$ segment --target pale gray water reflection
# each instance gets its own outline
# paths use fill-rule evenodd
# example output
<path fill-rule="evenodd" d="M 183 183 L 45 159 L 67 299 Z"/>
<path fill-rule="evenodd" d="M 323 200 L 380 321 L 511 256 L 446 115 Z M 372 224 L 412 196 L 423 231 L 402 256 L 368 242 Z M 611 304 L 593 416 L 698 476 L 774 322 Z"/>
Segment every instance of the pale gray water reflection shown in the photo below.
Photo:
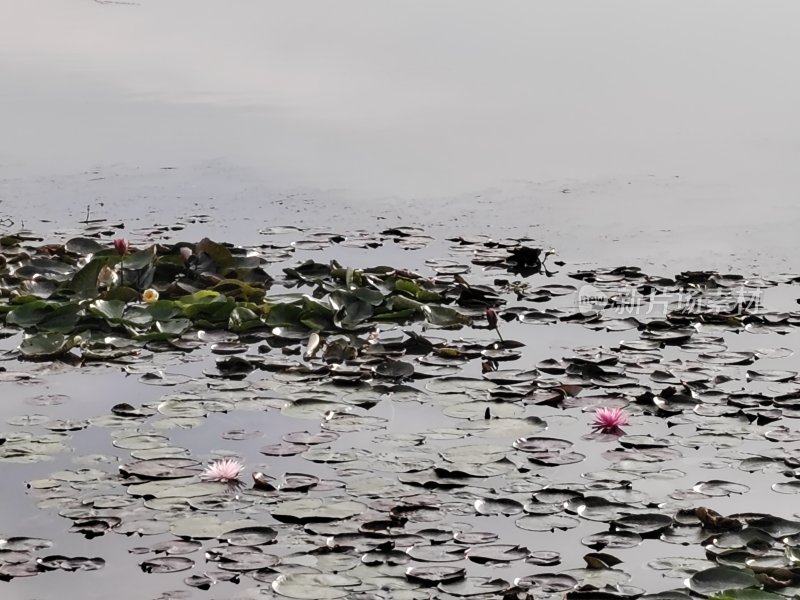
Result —
<path fill-rule="evenodd" d="M 255 236 L 254 222 L 292 221 L 311 225 L 373 223 L 374 217 L 503 235 L 508 227 L 602 262 L 627 257 L 656 263 L 695 260 L 724 269 L 729 263 L 749 267 L 791 259 L 800 153 L 800 86 L 796 77 L 800 45 L 794 26 L 800 14 L 797 2 L 689 1 L 528 2 L 422 1 L 386 2 L 234 2 L 223 5 L 205 0 L 115 2 L 50 0 L 9 3 L 0 22 L 0 211 L 28 223 L 47 217 L 60 225 L 83 212 L 86 204 L 102 202 L 126 222 L 152 211 L 163 220 L 207 210 L 238 238 Z"/>

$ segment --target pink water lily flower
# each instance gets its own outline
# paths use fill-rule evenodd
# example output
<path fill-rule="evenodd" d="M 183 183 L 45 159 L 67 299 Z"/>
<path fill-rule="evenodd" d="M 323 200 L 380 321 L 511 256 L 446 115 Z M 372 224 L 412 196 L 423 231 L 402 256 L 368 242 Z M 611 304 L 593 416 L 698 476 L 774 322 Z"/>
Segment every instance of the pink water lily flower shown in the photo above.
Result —
<path fill-rule="evenodd" d="M 596 409 L 594 424 L 595 428 L 599 429 L 606 432 L 617 430 L 622 426 L 629 425 L 628 416 L 622 408 L 608 408 L 602 407 Z"/>
<path fill-rule="evenodd" d="M 113 243 L 114 247 L 116 251 L 119 255 L 124 256 L 129 253 L 129 242 L 125 239 L 121 238 L 119 239 L 115 239 Z"/>
<path fill-rule="evenodd" d="M 213 461 L 205 470 L 201 475 L 201 478 L 207 481 L 215 481 L 225 483 L 238 482 L 244 468 L 243 462 L 235 458 L 224 458 Z"/>

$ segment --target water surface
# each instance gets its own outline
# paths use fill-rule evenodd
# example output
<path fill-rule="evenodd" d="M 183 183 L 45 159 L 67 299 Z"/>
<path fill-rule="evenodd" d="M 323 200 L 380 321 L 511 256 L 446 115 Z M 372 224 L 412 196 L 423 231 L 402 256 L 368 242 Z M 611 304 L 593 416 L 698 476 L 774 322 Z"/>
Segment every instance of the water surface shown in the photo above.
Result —
<path fill-rule="evenodd" d="M 406 224 L 420 225 L 438 236 L 481 233 L 499 238 L 527 235 L 543 246 L 554 246 L 573 268 L 588 265 L 644 264 L 667 276 L 692 267 L 767 274 L 794 270 L 800 152 L 799 5 L 791 1 L 652 1 L 497 2 L 412 0 L 375 2 L 150 0 L 127 3 L 84 0 L 7 1 L 0 9 L 0 211 L 3 233 L 24 226 L 57 240 L 88 216 L 124 224 L 124 234 L 137 242 L 152 239 L 153 225 L 185 227 L 158 235 L 196 241 L 205 236 L 248 246 L 268 241 L 258 229 L 280 223 L 345 232 Z M 37 509 L 21 483 L 73 465 L 67 454 L 48 464 L 3 466 L 8 485 L 0 532 L 53 537 L 64 554 L 106 557 L 108 566 L 99 573 L 49 574 L 4 586 L 9 598 L 55 598 L 51 591 L 68 587 L 86 597 L 153 598 L 171 586 L 183 590 L 182 576 L 146 576 L 138 572 L 137 559 L 112 534 L 92 541 L 63 533 L 69 523 L 51 511 Z M 55 418 L 79 418 L 105 413 L 116 389 L 150 403 L 162 392 L 133 382 L 114 369 L 88 375 L 24 365 L 45 375 L 42 381 L 7 398 L 0 409 L 3 418 L 37 410 Z M 517 328 L 527 343 L 525 362 L 568 355 L 576 345 L 616 342 L 618 336 L 590 333 L 572 325 L 544 330 Z M 793 519 L 792 498 L 767 490 L 776 477 L 752 476 L 753 493 L 743 499 L 708 502 L 721 511 L 756 510 L 765 493 L 777 513 Z M 426 256 L 397 251 L 365 257 L 334 248 L 323 253 L 357 267 L 382 262 L 417 267 Z M 175 436 L 201 454 L 220 444 L 219 432 L 243 424 L 233 417 L 210 421 L 200 436 Z M 579 531 L 547 536 L 540 548 L 574 548 L 560 568 L 580 565 Z M 76 434 L 75 454 L 110 451 L 108 436 Z M 633 567 L 634 583 L 656 590 L 681 584 Z M 41 393 L 62 393 L 71 399 L 63 406 L 33 408 L 25 401 Z M 623 556 L 635 567 L 664 551 L 649 543 Z M 420 413 L 407 405 L 392 414 L 395 429 L 414 422 Z M 522 544 L 530 534 L 492 520 L 506 539 Z M 760 345 L 798 347 L 794 337 L 771 336 Z M 750 337 L 727 340 L 746 349 L 757 345 Z M 119 592 L 120 582 L 136 579 L 136 589 Z M 791 358 L 774 366 L 795 368 Z M 257 457 L 257 443 L 245 449 Z"/>
<path fill-rule="evenodd" d="M 618 261 L 623 255 L 660 262 L 690 259 L 719 266 L 777 264 L 790 256 L 800 153 L 800 85 L 796 77 L 800 44 L 795 29 L 800 7 L 792 1 L 757 4 L 743 1 L 689 2 L 421 2 L 233 2 L 223 6 L 207 0 L 120 3 L 83 0 L 8 3 L 0 28 L 0 194 L 0 210 L 28 223 L 43 218 L 70 220 L 84 214 L 88 202 L 99 212 L 164 220 L 201 209 L 227 221 L 237 237 L 253 235 L 253 221 L 293 220 L 314 224 L 370 224 L 378 217 L 503 234 L 508 229 L 520 230 L 599 261 Z"/>

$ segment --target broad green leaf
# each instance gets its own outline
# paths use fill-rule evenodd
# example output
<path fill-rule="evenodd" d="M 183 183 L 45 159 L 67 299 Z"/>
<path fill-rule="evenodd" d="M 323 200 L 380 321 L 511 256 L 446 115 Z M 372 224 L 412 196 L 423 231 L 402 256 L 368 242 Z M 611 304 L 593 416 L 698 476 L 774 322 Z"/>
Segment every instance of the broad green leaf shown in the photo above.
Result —
<path fill-rule="evenodd" d="M 120 260 L 120 263 L 123 269 L 134 271 L 145 269 L 147 267 L 153 265 L 156 255 L 156 246 L 151 246 L 149 247 L 127 255 Z"/>
<path fill-rule="evenodd" d="M 156 329 L 161 333 L 165 333 L 176 337 L 183 334 L 190 328 L 192 324 L 190 320 L 181 318 L 177 318 L 167 321 L 160 321 L 156 323 Z"/>
<path fill-rule="evenodd" d="M 97 300 L 89 306 L 89 310 L 91 313 L 101 317 L 113 323 L 117 323 L 122 321 L 123 316 L 126 306 L 125 302 L 118 300 Z"/>
<path fill-rule="evenodd" d="M 242 306 L 238 306 L 232 310 L 229 318 L 228 327 L 230 330 L 240 332 L 260 327 L 264 325 L 258 314 L 251 310 Z"/>
<path fill-rule="evenodd" d="M 158 300 L 157 302 L 147 305 L 146 309 L 154 320 L 159 321 L 169 320 L 181 312 L 174 302 L 169 300 Z"/>
<path fill-rule="evenodd" d="M 79 314 L 82 310 L 80 305 L 76 303 L 70 304 L 63 304 L 59 306 L 42 320 L 38 326 L 39 330 L 54 332 L 68 333 L 74 330 L 79 320 Z"/>
<path fill-rule="evenodd" d="M 460 325 L 469 322 L 469 318 L 452 308 L 448 307 L 432 305 L 425 305 L 422 310 L 428 322 L 435 326 L 446 327 Z"/>
<path fill-rule="evenodd" d="M 194 252 L 199 255 L 203 253 L 209 256 L 215 264 L 218 272 L 232 265 L 233 259 L 231 252 L 226 247 L 207 238 L 203 238 L 197 245 Z"/>
<path fill-rule="evenodd" d="M 300 322 L 300 317 L 303 312 L 303 307 L 299 304 L 280 303 L 271 306 L 266 317 L 266 324 L 270 326 L 285 326 L 296 325 Z"/>
<path fill-rule="evenodd" d="M 138 327 L 146 327 L 152 324 L 154 320 L 148 306 L 136 305 L 128 305 L 124 312 L 123 319 L 125 323 Z"/>
<path fill-rule="evenodd" d="M 120 257 L 116 255 L 107 255 L 105 256 L 96 256 L 73 275 L 70 281 L 65 284 L 63 289 L 76 295 L 83 298 L 95 297 L 98 293 L 98 277 L 102 268 L 107 265 L 112 268 L 119 261 Z"/>
<path fill-rule="evenodd" d="M 65 249 L 69 252 L 83 256 L 87 256 L 110 248 L 101 244 L 95 240 L 90 238 L 85 238 L 77 237 L 71 239 L 65 243 Z"/>
<path fill-rule="evenodd" d="M 36 326 L 57 309 L 61 305 L 37 299 L 20 305 L 9 312 L 6 317 L 6 323 L 12 325 L 16 325 L 24 329 L 32 328 Z"/>
<path fill-rule="evenodd" d="M 404 279 L 396 279 L 394 286 L 396 291 L 402 292 L 413 298 L 415 298 L 420 289 L 418 285 L 414 282 L 410 280 Z"/>
<path fill-rule="evenodd" d="M 50 333 L 41 333 L 25 336 L 20 345 L 19 349 L 22 355 L 29 358 L 42 358 L 60 355 L 69 351 L 75 344 L 77 340 L 70 336 L 66 336 L 62 333 L 52 332 Z"/>

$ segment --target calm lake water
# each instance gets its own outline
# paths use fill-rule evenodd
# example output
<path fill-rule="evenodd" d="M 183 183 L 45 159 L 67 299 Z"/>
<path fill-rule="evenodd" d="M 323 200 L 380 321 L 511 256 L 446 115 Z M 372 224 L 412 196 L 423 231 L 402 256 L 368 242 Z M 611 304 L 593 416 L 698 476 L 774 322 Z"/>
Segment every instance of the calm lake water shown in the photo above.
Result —
<path fill-rule="evenodd" d="M 45 218 L 61 226 L 83 217 L 89 203 L 94 216 L 116 216 L 149 224 L 199 212 L 210 213 L 231 239 L 257 238 L 253 226 L 282 221 L 334 227 L 375 227 L 377 218 L 501 236 L 529 234 L 575 258 L 615 264 L 645 260 L 656 264 L 784 269 L 792 253 L 800 170 L 800 83 L 794 75 L 800 66 L 799 5 L 791 0 L 760 3 L 739 1 L 571 2 L 306 2 L 236 1 L 223 6 L 207 0 L 104 2 L 88 0 L 5 2 L 0 27 L 0 212 L 30 226 Z"/>
<path fill-rule="evenodd" d="M 0 216 L 3 233 L 23 227 L 57 239 L 88 216 L 125 224 L 125 235 L 137 241 L 156 225 L 184 227 L 163 237 L 192 240 L 206 236 L 243 245 L 265 243 L 261 228 L 277 225 L 326 228 L 338 232 L 416 224 L 440 238 L 456 234 L 486 234 L 497 238 L 531 236 L 537 245 L 554 246 L 570 266 L 635 264 L 666 275 L 702 268 L 769 274 L 795 271 L 800 187 L 800 38 L 797 34 L 800 5 L 794 1 L 502 2 L 408 0 L 380 2 L 304 2 L 177 0 L 106 2 L 95 0 L 6 1 L 0 5 Z M 14 486 L 0 516 L 0 532 L 57 538 L 60 553 L 106 557 L 107 567 L 98 574 L 51 574 L 0 586 L 0 598 L 71 598 L 52 590 L 67 589 L 86 598 L 154 598 L 168 588 L 183 589 L 182 575 L 156 576 L 138 574 L 139 558 L 109 535 L 92 541 L 64 533 L 70 523 L 52 511 L 38 510 L 20 483 L 74 466 L 70 454 L 52 463 L 1 467 Z M 114 370 L 98 370 L 88 391 L 85 374 L 25 365 L 43 375 L 39 384 L 16 392 L 0 410 L 1 418 L 37 411 L 54 418 L 82 418 L 107 412 L 109 390 L 126 389 L 130 397 L 154 403 L 164 391 L 133 383 Z M 517 337 L 527 342 L 526 364 L 569 353 L 576 345 L 614 343 L 619 335 L 547 328 L 545 334 L 516 325 Z M 240 414 L 225 421 L 213 419 L 193 442 L 198 456 L 215 448 L 221 432 L 247 423 Z M 395 250 L 366 256 L 336 249 L 342 258 L 419 266 L 426 257 Z M 108 451 L 108 439 L 95 433 L 75 443 L 75 455 Z M 716 500 L 719 510 L 758 510 L 760 499 L 755 492 L 744 501 Z M 577 547 L 582 531 L 547 536 L 542 547 Z M 31 407 L 30 400 L 43 393 L 69 396 L 64 406 Z M 793 497 L 770 494 L 775 513 L 792 518 Z M 648 545 L 621 554 L 635 565 L 660 554 Z M 508 542 L 525 543 L 531 534 L 494 522 Z M 769 337 L 761 345 L 800 347 L 796 334 Z M 395 428 L 414 422 L 416 406 L 397 409 Z M 208 355 L 184 370 L 194 375 L 214 361 Z M 652 586 L 659 575 L 636 573 L 635 585 Z M 752 489 L 765 490 L 774 480 L 754 474 Z M 141 587 L 119 591 L 134 571 Z M 280 420 L 271 435 L 299 427 Z M 776 368 L 796 368 L 795 358 L 771 363 Z M 201 598 L 223 597 L 225 591 L 194 594 Z M 577 552 L 563 566 L 581 566 Z M 655 589 L 681 585 L 672 579 Z"/>

